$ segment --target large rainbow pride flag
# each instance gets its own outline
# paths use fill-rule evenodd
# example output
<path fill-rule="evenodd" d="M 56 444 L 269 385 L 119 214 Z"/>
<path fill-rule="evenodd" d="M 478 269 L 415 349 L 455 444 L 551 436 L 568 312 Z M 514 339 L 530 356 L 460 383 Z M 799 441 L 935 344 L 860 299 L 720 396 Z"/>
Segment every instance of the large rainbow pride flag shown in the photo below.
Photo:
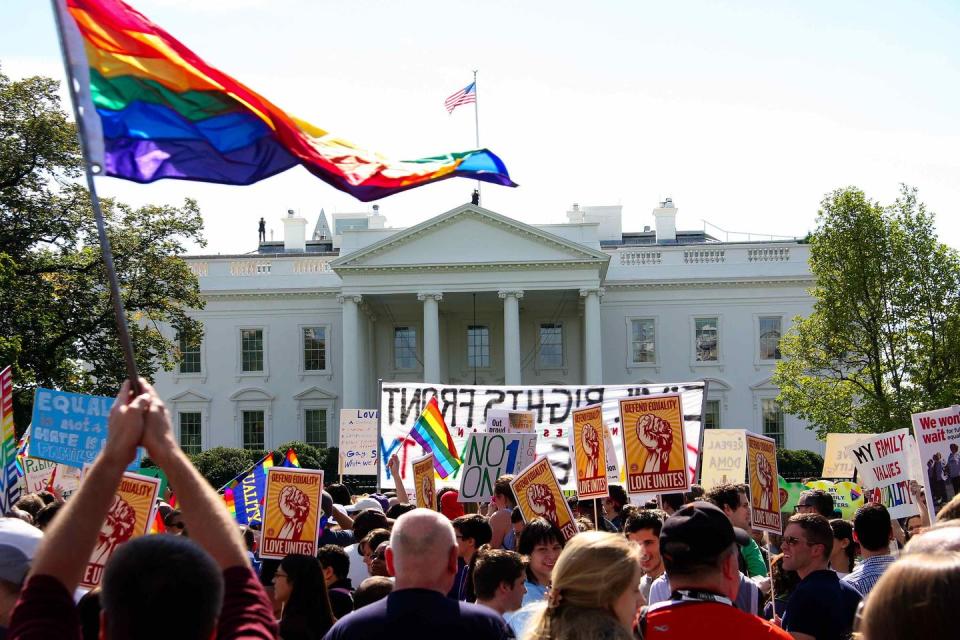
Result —
<path fill-rule="evenodd" d="M 423 447 L 425 451 L 434 453 L 434 467 L 441 478 L 446 478 L 460 467 L 462 463 L 448 428 L 439 409 L 438 402 L 434 396 L 428 403 L 410 432 L 410 436 Z"/>
<path fill-rule="evenodd" d="M 238 81 L 211 66 L 150 20 L 120 0 L 55 0 L 68 67 L 76 85 L 74 95 L 82 114 L 81 131 L 87 143 L 88 160 L 106 175 L 144 183 L 167 178 L 241 185 L 251 184 L 300 164 L 329 184 L 365 202 L 447 178 L 462 177 L 515 187 L 501 159 L 487 149 L 458 152 L 412 160 L 392 161 L 350 143 L 289 114 Z"/>

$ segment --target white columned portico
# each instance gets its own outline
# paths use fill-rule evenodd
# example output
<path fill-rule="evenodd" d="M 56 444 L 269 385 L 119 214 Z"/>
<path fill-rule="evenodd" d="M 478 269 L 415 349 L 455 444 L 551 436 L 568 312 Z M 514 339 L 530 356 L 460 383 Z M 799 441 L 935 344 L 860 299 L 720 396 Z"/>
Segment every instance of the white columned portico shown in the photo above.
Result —
<path fill-rule="evenodd" d="M 363 408 L 364 400 L 360 386 L 360 368 L 362 364 L 360 348 L 359 306 L 362 301 L 362 295 L 342 295 L 337 297 L 342 307 L 342 371 L 343 379 L 342 408 L 349 409 L 358 409 Z"/>
<path fill-rule="evenodd" d="M 604 288 L 582 288 L 579 292 L 584 299 L 584 356 L 585 360 L 584 383 L 594 385 L 603 383 L 602 354 L 602 334 L 600 312 L 600 298 L 604 292 Z"/>
<path fill-rule="evenodd" d="M 418 300 L 423 301 L 424 369 L 424 382 L 440 383 L 440 347 L 438 302 L 442 300 L 443 294 L 438 292 L 422 292 L 417 295 Z"/>
<path fill-rule="evenodd" d="M 523 296 L 523 290 L 500 290 L 497 295 L 504 300 L 504 362 L 505 384 L 510 385 L 516 385 L 521 383 L 521 363 L 520 340 L 519 311 L 519 301 Z"/>

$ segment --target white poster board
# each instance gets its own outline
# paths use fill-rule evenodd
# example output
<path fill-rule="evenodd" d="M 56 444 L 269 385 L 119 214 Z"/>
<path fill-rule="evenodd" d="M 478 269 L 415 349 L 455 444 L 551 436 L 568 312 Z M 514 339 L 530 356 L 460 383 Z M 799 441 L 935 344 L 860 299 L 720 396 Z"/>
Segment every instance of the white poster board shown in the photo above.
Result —
<path fill-rule="evenodd" d="M 377 430 L 378 414 L 377 410 L 365 409 L 342 409 L 340 413 L 339 446 L 339 474 L 344 475 L 352 475 L 377 476 Z"/>

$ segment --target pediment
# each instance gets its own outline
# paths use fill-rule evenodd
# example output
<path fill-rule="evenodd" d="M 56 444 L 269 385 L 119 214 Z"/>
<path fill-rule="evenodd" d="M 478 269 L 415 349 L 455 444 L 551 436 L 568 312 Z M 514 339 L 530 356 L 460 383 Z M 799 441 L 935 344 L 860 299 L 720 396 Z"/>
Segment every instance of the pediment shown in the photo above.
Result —
<path fill-rule="evenodd" d="M 336 395 L 318 387 L 313 386 L 295 395 L 294 394 L 294 399 L 299 401 L 308 400 L 334 400 L 338 397 Z"/>
<path fill-rule="evenodd" d="M 265 390 L 260 388 L 253 387 L 249 387 L 238 390 L 230 396 L 230 400 L 235 401 L 272 401 L 275 397 Z"/>
<path fill-rule="evenodd" d="M 356 271 L 409 269 L 428 270 L 442 268 L 468 268 L 472 267 L 494 269 L 512 265 L 523 266 L 536 265 L 546 268 L 592 267 L 600 269 L 603 278 L 610 259 L 609 255 L 475 205 L 466 204 L 331 262 L 331 267 L 339 274 Z"/>
<path fill-rule="evenodd" d="M 765 378 L 750 386 L 750 389 L 754 391 L 779 391 L 779 387 L 774 384 L 771 377 L 769 376 Z"/>
<path fill-rule="evenodd" d="M 206 403 L 210 402 L 211 398 L 193 390 L 189 389 L 167 399 L 168 402 L 177 402 L 181 403 L 188 402 L 202 402 Z"/>

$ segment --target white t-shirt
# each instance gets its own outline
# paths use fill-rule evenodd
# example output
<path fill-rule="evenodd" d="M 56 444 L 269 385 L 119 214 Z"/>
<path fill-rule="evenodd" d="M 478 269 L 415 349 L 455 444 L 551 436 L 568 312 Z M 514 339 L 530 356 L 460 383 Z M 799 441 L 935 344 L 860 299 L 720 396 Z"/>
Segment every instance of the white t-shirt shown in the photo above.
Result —
<path fill-rule="evenodd" d="M 362 555 L 359 551 L 359 545 L 355 543 L 343 548 L 350 561 L 348 576 L 351 581 L 354 588 L 358 588 L 361 582 L 370 576 L 369 572 L 365 563 Z"/>

